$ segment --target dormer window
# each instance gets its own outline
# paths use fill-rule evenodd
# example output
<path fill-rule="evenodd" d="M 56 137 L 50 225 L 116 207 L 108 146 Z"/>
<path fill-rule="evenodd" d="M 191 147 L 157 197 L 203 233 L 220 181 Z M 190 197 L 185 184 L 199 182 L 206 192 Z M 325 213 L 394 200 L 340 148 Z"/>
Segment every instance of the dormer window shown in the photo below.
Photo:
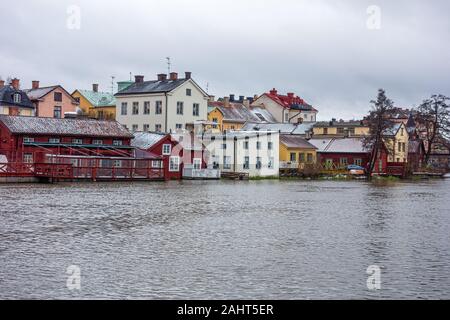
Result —
<path fill-rule="evenodd" d="M 19 93 L 14 93 L 13 96 L 13 102 L 19 104 L 17 103 L 21 103 L 21 94 Z"/>

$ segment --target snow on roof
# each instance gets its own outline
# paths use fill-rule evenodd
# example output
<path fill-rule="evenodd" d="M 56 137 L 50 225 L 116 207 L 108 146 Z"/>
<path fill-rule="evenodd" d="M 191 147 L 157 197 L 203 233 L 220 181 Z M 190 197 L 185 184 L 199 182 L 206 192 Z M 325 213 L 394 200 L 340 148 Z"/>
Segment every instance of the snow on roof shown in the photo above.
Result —
<path fill-rule="evenodd" d="M 162 133 L 144 132 L 134 132 L 134 137 L 131 141 L 131 146 L 146 150 L 149 149 L 163 139 L 166 135 Z"/>
<path fill-rule="evenodd" d="M 319 152 L 324 153 L 364 153 L 368 152 L 364 147 L 362 138 L 330 138 L 328 139 L 310 139 L 308 142 L 317 147 Z"/>

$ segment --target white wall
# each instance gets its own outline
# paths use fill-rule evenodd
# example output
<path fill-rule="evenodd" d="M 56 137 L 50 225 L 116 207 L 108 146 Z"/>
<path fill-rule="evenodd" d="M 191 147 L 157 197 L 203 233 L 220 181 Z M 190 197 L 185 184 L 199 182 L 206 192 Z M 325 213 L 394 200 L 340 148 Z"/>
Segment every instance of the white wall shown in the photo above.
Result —
<path fill-rule="evenodd" d="M 144 124 L 150 125 L 150 131 L 155 131 L 156 124 L 160 124 L 163 131 L 167 132 L 176 130 L 176 124 L 182 124 L 184 129 L 186 123 L 192 122 L 196 120 L 207 120 L 207 98 L 191 81 L 187 81 L 179 87 L 167 94 L 167 128 L 165 127 L 166 123 L 166 96 L 163 94 L 149 94 L 122 96 L 116 97 L 117 101 L 116 106 L 116 120 L 120 123 L 127 126 L 130 131 L 133 125 L 138 125 L 137 131 L 143 131 Z M 177 104 L 178 100 L 184 102 L 184 111 L 183 115 L 177 115 Z M 133 102 L 139 102 L 139 115 L 133 115 L 132 111 Z M 144 115 L 144 101 L 150 101 L 150 115 Z M 128 102 L 128 111 L 126 116 L 121 114 L 121 110 L 122 102 Z M 199 103 L 199 116 L 193 116 L 193 103 Z M 156 101 L 162 101 L 162 113 L 157 115 L 156 112 Z M 186 88 L 191 89 L 191 96 L 186 95 Z"/>
<path fill-rule="evenodd" d="M 250 177 L 278 176 L 279 172 L 279 132 L 272 132 L 269 136 L 267 133 L 259 132 L 259 138 L 255 132 L 240 132 L 237 141 L 233 140 L 235 135 L 226 135 L 226 141 L 222 135 L 215 135 L 215 140 L 211 140 L 209 136 L 205 138 L 204 143 L 210 154 L 208 163 L 211 167 L 214 162 L 218 163 L 222 171 L 232 171 L 249 173 Z M 224 156 L 230 157 L 231 168 L 224 168 Z M 249 169 L 244 168 L 245 156 L 249 156 Z M 262 165 L 260 169 L 256 169 L 257 157 L 260 157 Z M 244 145 L 245 140 L 249 142 L 249 148 L 245 150 Z M 257 150 L 257 141 L 261 142 L 261 148 Z M 272 142 L 272 148 L 268 150 L 268 142 Z M 272 168 L 268 167 L 269 161 L 272 161 Z M 223 143 L 227 145 L 226 149 L 222 148 Z M 248 141 L 244 138 L 248 136 Z"/>

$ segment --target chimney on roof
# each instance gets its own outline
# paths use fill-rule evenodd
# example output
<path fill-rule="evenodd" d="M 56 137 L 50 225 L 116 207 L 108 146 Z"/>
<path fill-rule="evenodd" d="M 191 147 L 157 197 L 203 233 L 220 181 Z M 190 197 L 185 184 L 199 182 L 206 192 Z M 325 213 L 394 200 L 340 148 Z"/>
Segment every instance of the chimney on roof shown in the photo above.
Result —
<path fill-rule="evenodd" d="M 247 98 L 246 98 L 242 100 L 242 104 L 247 108 L 251 107 L 250 106 L 250 100 Z"/>
<path fill-rule="evenodd" d="M 274 87 L 270 92 L 271 95 L 277 95 L 277 91 Z"/>
<path fill-rule="evenodd" d="M 94 92 L 98 92 L 98 86 L 100 85 L 96 84 L 93 84 L 92 87 Z"/>
<path fill-rule="evenodd" d="M 258 95 L 256 93 L 253 97 L 253 100 L 257 100 L 258 99 Z"/>
<path fill-rule="evenodd" d="M 209 102 L 214 102 L 215 100 L 215 96 L 213 95 L 209 95 L 208 103 Z"/>
<path fill-rule="evenodd" d="M 167 74 L 161 73 L 162 74 L 158 74 L 157 77 L 158 81 L 166 81 L 167 79 Z"/>
<path fill-rule="evenodd" d="M 32 83 L 32 89 L 39 89 L 39 81 L 33 80 Z"/>
<path fill-rule="evenodd" d="M 135 75 L 135 83 L 140 83 L 144 82 L 144 76 L 142 75 Z"/>
<path fill-rule="evenodd" d="M 15 90 L 19 90 L 20 82 L 20 80 L 16 78 L 15 78 L 11 80 L 11 84 L 12 86 Z"/>
<path fill-rule="evenodd" d="M 243 96 L 239 96 L 239 102 L 242 103 L 244 101 L 245 97 Z"/>
<path fill-rule="evenodd" d="M 287 96 L 290 98 L 293 98 L 294 97 L 294 93 L 289 92 L 288 94 L 287 92 Z"/>
<path fill-rule="evenodd" d="M 229 96 L 229 100 L 230 102 L 234 102 L 235 100 L 235 95 L 234 94 L 230 94 Z"/>
<path fill-rule="evenodd" d="M 174 72 L 171 72 L 170 75 L 170 80 L 171 80 L 173 81 L 178 80 L 178 73 Z"/>
<path fill-rule="evenodd" d="M 228 107 L 229 106 L 230 98 L 228 97 L 224 97 L 223 101 L 224 103 L 224 107 Z"/>
<path fill-rule="evenodd" d="M 191 79 L 192 73 L 190 72 L 185 72 L 185 79 Z"/>
<path fill-rule="evenodd" d="M 254 97 L 247 97 L 247 101 L 248 100 L 250 104 L 253 103 L 254 99 Z"/>
<path fill-rule="evenodd" d="M 0 88 L 3 88 L 5 83 L 5 81 L 0 79 Z"/>

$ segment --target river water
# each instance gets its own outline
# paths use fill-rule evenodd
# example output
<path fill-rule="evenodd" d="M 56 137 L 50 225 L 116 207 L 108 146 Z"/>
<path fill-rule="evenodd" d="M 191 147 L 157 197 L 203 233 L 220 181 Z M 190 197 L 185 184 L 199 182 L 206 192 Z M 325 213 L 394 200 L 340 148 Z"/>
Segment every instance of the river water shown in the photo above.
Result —
<path fill-rule="evenodd" d="M 54 184 L 0 185 L 0 298 L 89 299 L 325 299 L 450 298 L 450 180 L 378 183 L 327 181 L 269 181 L 242 182 L 218 181 L 207 182 L 197 181 L 142 183 Z M 373 264 L 381 269 L 380 290 L 368 290 L 366 269 Z M 69 266 L 79 271 L 80 275 L 66 273 Z"/>

